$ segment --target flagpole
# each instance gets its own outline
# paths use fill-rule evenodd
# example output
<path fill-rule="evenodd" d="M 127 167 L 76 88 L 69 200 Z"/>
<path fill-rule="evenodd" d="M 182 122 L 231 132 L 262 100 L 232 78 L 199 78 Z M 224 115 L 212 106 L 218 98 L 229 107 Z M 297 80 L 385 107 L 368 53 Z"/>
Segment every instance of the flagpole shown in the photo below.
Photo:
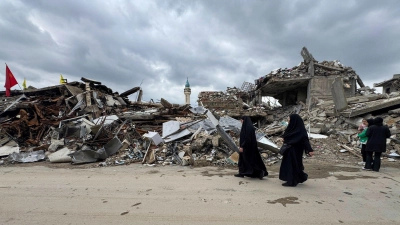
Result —
<path fill-rule="evenodd" d="M 24 95 L 24 91 L 19 84 L 18 82 L 18 85 L 23 93 Z"/>

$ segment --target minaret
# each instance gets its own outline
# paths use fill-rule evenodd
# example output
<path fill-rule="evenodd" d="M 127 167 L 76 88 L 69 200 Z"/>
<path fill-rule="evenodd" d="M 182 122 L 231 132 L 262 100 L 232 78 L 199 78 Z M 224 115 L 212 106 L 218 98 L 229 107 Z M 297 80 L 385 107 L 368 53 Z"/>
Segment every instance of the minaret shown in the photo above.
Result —
<path fill-rule="evenodd" d="M 191 90 L 190 85 L 188 81 L 188 77 L 187 80 L 184 90 L 185 98 L 185 104 L 189 104 L 190 106 L 190 98 Z"/>

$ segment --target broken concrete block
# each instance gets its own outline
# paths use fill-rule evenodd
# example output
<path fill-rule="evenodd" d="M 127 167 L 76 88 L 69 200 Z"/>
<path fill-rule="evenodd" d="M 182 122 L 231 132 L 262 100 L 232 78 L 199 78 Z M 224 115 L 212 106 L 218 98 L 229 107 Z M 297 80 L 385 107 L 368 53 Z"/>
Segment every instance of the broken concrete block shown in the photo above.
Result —
<path fill-rule="evenodd" d="M 310 132 L 316 134 L 320 134 L 322 129 L 320 128 L 310 128 Z"/>
<path fill-rule="evenodd" d="M 390 114 L 400 114 L 400 108 L 392 110 L 390 110 L 387 112 Z"/>
<path fill-rule="evenodd" d="M 64 146 L 64 139 L 57 140 L 53 139 L 52 141 L 51 139 L 51 143 L 48 149 L 48 151 L 53 152 L 57 151 L 58 147 L 60 146 Z"/>
<path fill-rule="evenodd" d="M 187 166 L 191 164 L 191 157 L 189 156 L 183 156 L 182 159 L 182 166 Z"/>
<path fill-rule="evenodd" d="M 15 141 L 12 140 L 10 141 L 6 144 L 5 145 L 0 147 L 0 156 L 5 156 L 9 155 L 14 152 L 19 153 L 20 151 L 20 149 L 18 145 Z"/>
<path fill-rule="evenodd" d="M 48 155 L 48 159 L 49 159 L 51 163 L 58 163 L 71 162 L 72 160 L 70 156 L 68 155 L 72 153 L 72 151 L 71 150 L 65 147 L 55 152 Z"/>
<path fill-rule="evenodd" d="M 213 136 L 212 139 L 212 144 L 214 147 L 218 147 L 220 144 L 220 140 L 221 138 L 218 134 L 217 136 Z"/>
<path fill-rule="evenodd" d="M 328 132 L 328 128 L 325 123 L 317 123 L 313 126 L 316 128 L 320 128 L 321 129 L 320 133 L 322 134 L 326 134 Z"/>
<path fill-rule="evenodd" d="M 212 145 L 212 141 L 211 138 L 205 137 L 204 136 L 199 138 L 198 138 L 193 141 L 191 145 L 191 148 L 193 152 L 200 151 L 202 151 L 204 147 Z"/>
<path fill-rule="evenodd" d="M 400 104 L 400 97 L 393 97 L 395 98 L 383 99 L 382 99 L 365 103 L 363 106 L 358 107 L 354 107 L 350 110 L 346 110 L 340 113 L 342 116 L 347 117 L 352 117 L 365 114 L 368 113 L 382 109 L 388 108 Z"/>
<path fill-rule="evenodd" d="M 315 117 L 316 118 L 313 118 L 319 122 L 323 122 L 327 119 L 326 118 L 322 117 Z"/>
<path fill-rule="evenodd" d="M 338 119 L 335 123 L 335 126 L 337 126 L 341 125 L 344 121 L 342 119 Z"/>

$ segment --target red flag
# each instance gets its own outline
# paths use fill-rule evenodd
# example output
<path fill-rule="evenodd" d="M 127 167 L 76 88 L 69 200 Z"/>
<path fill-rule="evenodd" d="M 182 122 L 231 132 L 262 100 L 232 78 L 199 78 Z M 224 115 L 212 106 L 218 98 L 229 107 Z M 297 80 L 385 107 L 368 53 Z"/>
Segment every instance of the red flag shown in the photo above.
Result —
<path fill-rule="evenodd" d="M 9 97 L 10 95 L 10 91 L 11 87 L 12 87 L 17 84 L 18 84 L 18 83 L 15 78 L 11 71 L 6 64 L 6 75 L 5 86 L 4 86 L 6 89 L 6 96 Z"/>

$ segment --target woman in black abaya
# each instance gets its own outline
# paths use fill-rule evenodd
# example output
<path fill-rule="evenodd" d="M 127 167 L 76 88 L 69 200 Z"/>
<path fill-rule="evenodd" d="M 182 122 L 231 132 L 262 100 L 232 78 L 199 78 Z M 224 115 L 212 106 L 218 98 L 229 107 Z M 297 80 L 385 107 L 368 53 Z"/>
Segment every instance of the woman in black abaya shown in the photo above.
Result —
<path fill-rule="evenodd" d="M 239 173 L 234 176 L 238 177 L 242 177 L 246 176 L 251 177 L 255 177 L 261 179 L 268 174 L 267 170 L 259 152 L 257 145 L 257 142 L 255 133 L 255 129 L 250 118 L 246 116 L 241 117 L 242 126 L 240 136 L 239 160 L 238 163 L 239 169 Z"/>
<path fill-rule="evenodd" d="M 280 180 L 287 181 L 281 185 L 286 186 L 297 186 L 298 183 L 302 183 L 307 180 L 308 175 L 303 171 L 304 169 L 302 158 L 304 152 L 312 157 L 313 151 L 309 142 L 308 135 L 305 128 L 304 123 L 301 117 L 297 114 L 291 114 L 289 118 L 289 123 L 287 128 L 282 136 L 284 143 L 285 143 L 291 146 L 284 154 L 281 164 L 279 175 Z"/>
<path fill-rule="evenodd" d="M 381 164 L 381 160 L 380 158 L 382 153 L 386 151 L 386 139 L 391 137 L 391 133 L 389 129 L 386 125 L 383 125 L 383 119 L 380 117 L 376 117 L 374 121 L 374 125 L 367 128 L 366 135 L 368 139 L 365 150 L 366 152 L 366 160 L 365 169 L 374 171 L 379 172 Z"/>

